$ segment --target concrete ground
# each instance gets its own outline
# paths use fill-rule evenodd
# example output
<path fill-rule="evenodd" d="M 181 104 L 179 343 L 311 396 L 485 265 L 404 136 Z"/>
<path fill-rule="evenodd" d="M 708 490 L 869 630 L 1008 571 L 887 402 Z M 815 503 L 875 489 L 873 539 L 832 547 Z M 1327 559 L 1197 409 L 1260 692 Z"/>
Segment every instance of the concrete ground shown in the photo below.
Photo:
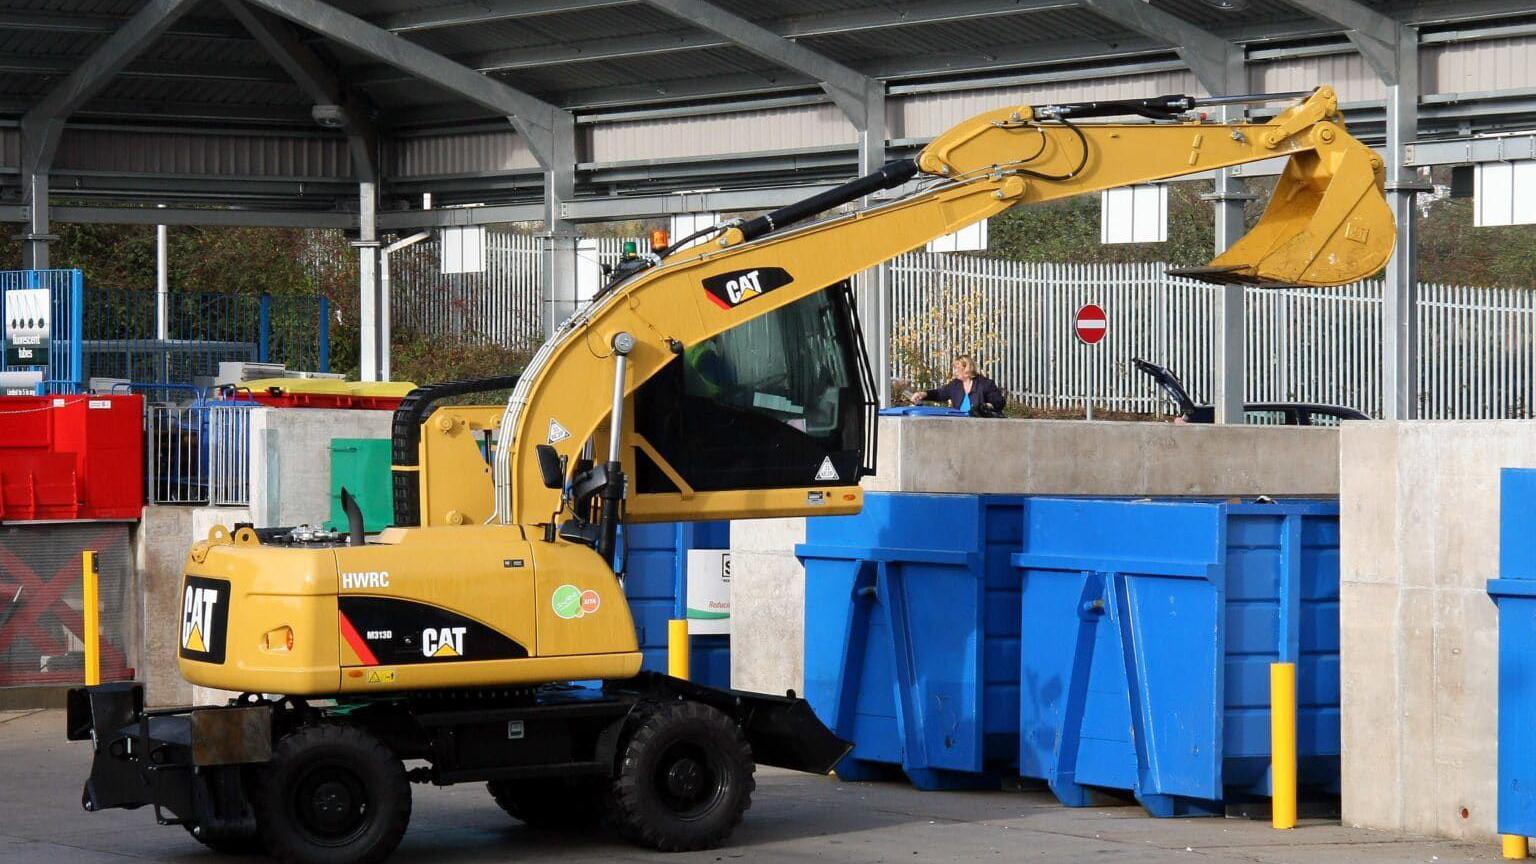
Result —
<path fill-rule="evenodd" d="M 1497 847 L 1392 835 L 1316 821 L 1289 832 L 1274 832 L 1264 822 L 1230 819 L 1152 820 L 1135 807 L 1064 809 L 1045 792 L 921 793 L 901 784 L 857 784 L 763 768 L 751 810 L 726 849 L 672 856 L 640 850 L 602 833 L 574 836 L 531 831 L 499 812 L 479 783 L 445 789 L 415 786 L 413 826 L 392 861 L 461 864 L 508 861 L 640 861 L 685 864 L 734 860 L 863 864 L 882 862 L 1071 862 L 1132 859 L 1142 864 L 1165 862 L 1448 862 L 1496 860 Z M 61 711 L 0 712 L 0 860 L 9 864 L 87 864 L 136 860 L 202 862 L 222 861 L 176 828 L 156 826 L 149 810 L 86 814 L 79 807 L 80 788 L 89 766 L 89 745 L 64 741 Z"/>

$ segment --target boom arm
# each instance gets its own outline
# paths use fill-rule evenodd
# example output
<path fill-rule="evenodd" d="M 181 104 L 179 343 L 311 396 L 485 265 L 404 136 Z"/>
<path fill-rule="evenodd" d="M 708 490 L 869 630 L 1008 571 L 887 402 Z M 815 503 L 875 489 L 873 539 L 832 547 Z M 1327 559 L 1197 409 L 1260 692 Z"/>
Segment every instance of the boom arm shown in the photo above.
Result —
<path fill-rule="evenodd" d="M 552 522 L 562 507 L 562 493 L 543 484 L 534 447 L 547 443 L 575 463 L 585 442 L 602 432 L 613 407 L 615 367 L 623 374 L 620 390 L 627 398 L 689 347 L 807 297 L 895 256 L 1015 206 L 1286 156 L 1290 157 L 1260 224 L 1198 275 L 1211 281 L 1319 285 L 1341 284 L 1370 275 L 1384 265 L 1394 243 L 1391 216 L 1382 194 L 1382 159 L 1344 131 L 1333 90 L 1324 86 L 1266 124 L 1217 124 L 1196 120 L 1157 124 L 1071 124 L 1075 106 L 1007 108 L 979 115 L 937 137 L 915 161 L 929 185 L 902 200 L 792 230 L 782 224 L 837 204 L 830 196 L 731 227 L 709 243 L 691 248 L 618 285 L 562 325 L 534 358 L 509 401 L 501 425 L 495 468 L 497 520 L 526 527 Z M 859 500 L 854 486 L 841 508 L 821 498 L 811 465 L 803 485 L 785 489 L 699 492 L 686 488 L 630 504 L 632 516 L 645 520 L 747 517 L 856 511 Z M 632 470 L 633 449 L 644 448 L 625 413 L 625 465 Z M 624 333 L 635 341 L 623 364 L 616 363 L 615 339 Z M 908 169 L 891 176 L 865 178 L 853 194 L 867 194 Z"/>

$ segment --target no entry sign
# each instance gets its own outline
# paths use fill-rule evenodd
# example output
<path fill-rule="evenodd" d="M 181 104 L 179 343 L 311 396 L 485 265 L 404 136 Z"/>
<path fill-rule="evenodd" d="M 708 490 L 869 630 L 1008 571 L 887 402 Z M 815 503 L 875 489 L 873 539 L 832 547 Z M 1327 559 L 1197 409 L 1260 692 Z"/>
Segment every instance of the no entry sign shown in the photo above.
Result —
<path fill-rule="evenodd" d="M 1093 304 L 1086 304 L 1077 310 L 1074 321 L 1074 329 L 1076 337 L 1084 344 L 1091 345 L 1098 343 L 1105 337 L 1107 330 L 1107 317 L 1104 311 L 1100 306 Z"/>

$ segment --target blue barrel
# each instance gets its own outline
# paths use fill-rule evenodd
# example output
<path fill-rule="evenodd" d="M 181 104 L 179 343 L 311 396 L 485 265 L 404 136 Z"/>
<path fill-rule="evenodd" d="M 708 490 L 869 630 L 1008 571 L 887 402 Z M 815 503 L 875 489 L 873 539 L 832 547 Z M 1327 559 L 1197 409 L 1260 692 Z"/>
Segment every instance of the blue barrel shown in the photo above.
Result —
<path fill-rule="evenodd" d="M 643 657 L 643 669 L 667 672 L 668 620 L 683 617 L 685 612 L 687 551 L 691 549 L 729 549 L 729 522 L 715 522 L 640 524 L 624 526 L 622 552 L 625 569 L 624 590 L 634 621 Z M 692 636 L 690 655 L 690 678 L 698 683 L 728 688 L 730 679 L 729 635 Z"/>
<path fill-rule="evenodd" d="M 1001 777 L 1014 776 L 1018 739 L 1019 628 L 1017 578 L 1008 556 L 1018 549 L 1023 497 L 870 493 L 860 515 L 808 519 L 806 542 L 795 549 L 806 570 L 805 635 L 805 697 L 825 724 L 855 747 L 836 769 L 844 779 L 870 779 L 902 772 L 920 789 L 995 787 Z"/>
<path fill-rule="evenodd" d="M 1488 592 L 1498 607 L 1498 767 L 1497 830 L 1501 834 L 1525 837 L 1536 836 L 1536 744 L 1530 731 L 1536 727 L 1536 529 L 1536 469 L 1504 469 L 1501 476 L 1499 578 L 1488 582 Z"/>
<path fill-rule="evenodd" d="M 1227 802 L 1269 796 L 1269 665 L 1277 660 L 1297 663 L 1299 783 L 1305 788 L 1337 795 L 1340 753 L 1338 584 L 1339 580 L 1338 506 L 1334 500 L 1283 500 L 1268 504 L 1189 499 L 1139 500 L 1031 498 L 1024 504 L 1022 550 L 1012 557 L 1021 577 L 1021 630 L 1029 635 L 1021 659 L 1019 770 L 1022 776 L 1045 780 L 1064 805 L 1085 806 L 1094 788 L 1128 791 L 1154 816 L 1221 814 Z"/>

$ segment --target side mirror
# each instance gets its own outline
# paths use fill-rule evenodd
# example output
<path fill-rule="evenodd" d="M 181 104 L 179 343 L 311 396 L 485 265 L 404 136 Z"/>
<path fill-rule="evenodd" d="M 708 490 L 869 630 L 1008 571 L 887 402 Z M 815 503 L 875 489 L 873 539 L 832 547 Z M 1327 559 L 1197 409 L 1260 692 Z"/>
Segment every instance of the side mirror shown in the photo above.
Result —
<path fill-rule="evenodd" d="M 555 448 L 548 444 L 540 444 L 535 447 L 543 482 L 546 488 L 553 489 L 562 489 L 564 484 L 564 475 L 562 461 Z"/>

